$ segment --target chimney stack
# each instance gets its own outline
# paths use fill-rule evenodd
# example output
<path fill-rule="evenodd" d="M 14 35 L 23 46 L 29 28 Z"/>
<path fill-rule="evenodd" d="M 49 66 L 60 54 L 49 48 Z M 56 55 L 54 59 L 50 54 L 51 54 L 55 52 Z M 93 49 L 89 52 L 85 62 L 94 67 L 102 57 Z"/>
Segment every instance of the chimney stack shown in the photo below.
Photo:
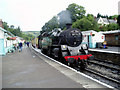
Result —
<path fill-rule="evenodd" d="M 0 20 L 0 27 L 4 28 L 3 27 L 3 23 L 1 18 Z"/>
<path fill-rule="evenodd" d="M 71 23 L 67 23 L 66 25 L 67 29 L 68 29 L 72 28 L 72 24 Z"/>

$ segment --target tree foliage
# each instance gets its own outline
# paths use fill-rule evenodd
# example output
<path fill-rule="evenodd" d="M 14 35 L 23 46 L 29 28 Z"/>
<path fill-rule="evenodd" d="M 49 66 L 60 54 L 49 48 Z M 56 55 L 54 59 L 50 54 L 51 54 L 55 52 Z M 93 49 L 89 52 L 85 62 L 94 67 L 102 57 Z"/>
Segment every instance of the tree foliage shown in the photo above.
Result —
<path fill-rule="evenodd" d="M 97 15 L 97 18 L 101 18 L 100 17 L 104 18 L 108 18 L 108 15 L 101 15 L 99 12 Z"/>
<path fill-rule="evenodd" d="M 71 14 L 72 22 L 74 22 L 78 20 L 76 19 L 80 19 L 84 17 L 86 12 L 86 11 L 83 6 L 78 5 L 74 3 L 73 3 L 69 5 L 67 9 L 68 10 L 72 13 Z"/>
<path fill-rule="evenodd" d="M 118 30 L 119 27 L 118 24 L 112 23 L 110 24 L 109 24 L 106 26 L 108 31 L 113 30 Z"/>
<path fill-rule="evenodd" d="M 90 30 L 92 29 L 92 24 L 88 19 L 84 18 L 83 18 L 79 20 L 77 20 L 77 21 L 73 23 L 72 27 L 75 28 L 77 28 L 83 31 Z"/>
<path fill-rule="evenodd" d="M 3 27 L 6 31 L 7 30 L 9 26 L 8 26 L 7 22 L 3 22 Z"/>
<path fill-rule="evenodd" d="M 9 31 L 16 36 L 20 36 L 21 38 L 22 34 L 21 30 L 19 26 L 18 26 L 16 29 L 14 25 L 10 25 L 10 26 L 6 23 L 8 22 L 3 22 L 3 28 L 8 31 Z"/>
<path fill-rule="evenodd" d="M 97 30 L 98 29 L 98 25 L 96 21 L 94 20 L 94 16 L 91 14 L 87 14 L 87 16 L 81 19 L 76 21 L 76 22 L 73 23 L 72 27 L 74 28 L 78 28 L 82 31 L 91 30 Z"/>
<path fill-rule="evenodd" d="M 22 34 L 22 39 L 23 37 L 26 41 L 30 41 L 36 37 L 31 34 Z"/>
<path fill-rule="evenodd" d="M 118 15 L 114 15 L 112 16 L 107 17 L 110 19 L 117 19 Z"/>
<path fill-rule="evenodd" d="M 19 26 L 18 26 L 16 29 L 14 25 L 10 25 L 10 26 L 6 23 L 8 22 L 3 22 L 3 28 L 8 31 L 12 33 L 13 35 L 18 36 L 23 38 L 27 41 L 31 41 L 31 39 L 36 38 L 31 34 L 23 34 Z"/>

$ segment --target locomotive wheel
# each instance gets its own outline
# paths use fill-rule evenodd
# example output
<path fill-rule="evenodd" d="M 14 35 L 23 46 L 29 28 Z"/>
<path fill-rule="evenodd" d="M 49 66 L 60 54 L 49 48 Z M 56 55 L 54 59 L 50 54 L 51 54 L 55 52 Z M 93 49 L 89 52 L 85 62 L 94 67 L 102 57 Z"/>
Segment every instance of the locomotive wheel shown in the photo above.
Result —
<path fill-rule="evenodd" d="M 42 53 L 47 54 L 47 50 L 43 49 L 42 50 L 41 49 Z"/>
<path fill-rule="evenodd" d="M 68 65 L 68 62 L 64 60 L 64 64 L 67 65 Z"/>
<path fill-rule="evenodd" d="M 81 60 L 80 69 L 83 70 L 86 68 L 86 63 L 83 59 Z"/>
<path fill-rule="evenodd" d="M 73 67 L 73 64 L 68 62 L 68 64 L 67 65 L 71 67 Z"/>

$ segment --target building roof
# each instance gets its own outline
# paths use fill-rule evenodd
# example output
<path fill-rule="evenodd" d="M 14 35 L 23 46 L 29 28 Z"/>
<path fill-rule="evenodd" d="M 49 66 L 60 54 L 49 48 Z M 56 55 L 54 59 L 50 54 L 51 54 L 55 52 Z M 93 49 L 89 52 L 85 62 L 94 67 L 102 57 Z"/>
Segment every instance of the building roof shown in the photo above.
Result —
<path fill-rule="evenodd" d="M 1 27 L 0 26 L 0 30 L 1 30 L 11 36 L 14 37 L 16 35 L 14 35 L 10 32 L 6 30 Z"/>
<path fill-rule="evenodd" d="M 116 25 L 117 21 L 116 20 L 110 19 L 109 18 L 109 23 L 115 23 Z"/>
<path fill-rule="evenodd" d="M 116 30 L 112 31 L 108 31 L 102 32 L 100 33 L 107 34 L 118 33 L 120 33 L 120 30 Z"/>
<path fill-rule="evenodd" d="M 105 23 L 109 23 L 108 19 L 106 18 L 102 18 Z"/>
<path fill-rule="evenodd" d="M 100 17 L 101 18 L 98 18 L 94 19 L 98 22 L 99 19 L 102 19 L 104 23 L 115 23 L 116 25 L 117 21 L 113 19 L 109 19 Z"/>
<path fill-rule="evenodd" d="M 97 32 L 93 30 L 89 30 L 87 31 L 82 31 L 82 34 L 89 35 L 92 33 L 92 34 L 96 34 Z"/>

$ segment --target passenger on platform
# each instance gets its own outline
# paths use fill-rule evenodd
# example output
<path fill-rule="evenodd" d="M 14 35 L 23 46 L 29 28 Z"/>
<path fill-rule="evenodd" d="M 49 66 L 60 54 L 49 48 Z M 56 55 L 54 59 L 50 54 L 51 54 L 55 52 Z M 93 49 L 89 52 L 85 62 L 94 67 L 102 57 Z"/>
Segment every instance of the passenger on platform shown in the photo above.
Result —
<path fill-rule="evenodd" d="M 24 43 L 24 46 L 26 46 L 26 40 Z"/>
<path fill-rule="evenodd" d="M 23 46 L 21 41 L 19 44 L 19 52 L 22 51 L 22 46 Z"/>
<path fill-rule="evenodd" d="M 14 50 L 17 50 L 17 44 L 13 44 L 14 48 Z"/>
<path fill-rule="evenodd" d="M 27 42 L 27 46 L 29 47 L 29 42 Z"/>

